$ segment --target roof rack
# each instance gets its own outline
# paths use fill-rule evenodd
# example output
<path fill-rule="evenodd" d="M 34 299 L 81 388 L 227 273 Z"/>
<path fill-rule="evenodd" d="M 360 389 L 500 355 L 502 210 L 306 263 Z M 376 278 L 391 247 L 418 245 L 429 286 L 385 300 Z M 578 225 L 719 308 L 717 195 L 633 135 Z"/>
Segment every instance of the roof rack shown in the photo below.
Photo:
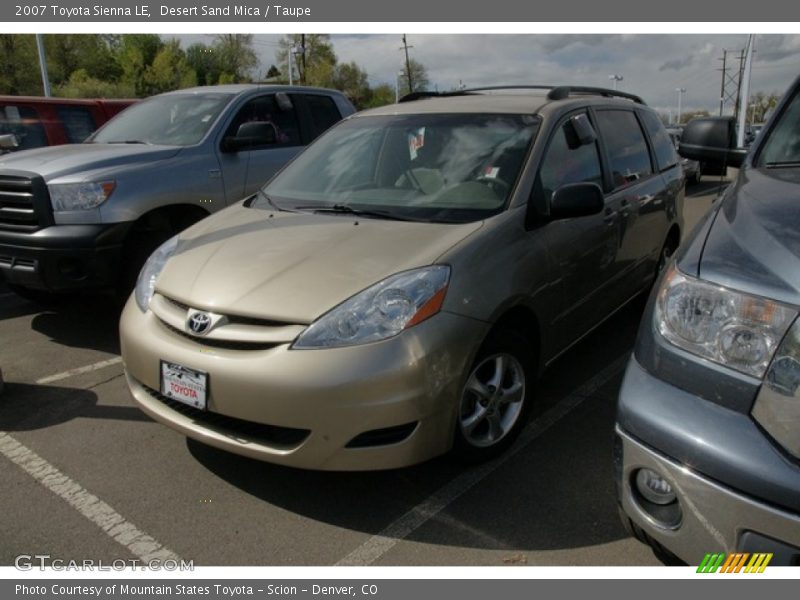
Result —
<path fill-rule="evenodd" d="M 580 86 L 521 85 L 503 85 L 501 86 L 490 86 L 465 89 L 448 92 L 422 91 L 410 93 L 399 99 L 400 103 L 409 102 L 432 97 L 448 97 L 470 95 L 481 92 L 490 91 L 523 89 L 544 90 L 549 90 L 547 96 L 548 100 L 562 100 L 567 98 L 573 93 L 599 95 L 599 96 L 624 98 L 643 105 L 645 104 L 642 98 L 636 95 L 607 88 Z"/>

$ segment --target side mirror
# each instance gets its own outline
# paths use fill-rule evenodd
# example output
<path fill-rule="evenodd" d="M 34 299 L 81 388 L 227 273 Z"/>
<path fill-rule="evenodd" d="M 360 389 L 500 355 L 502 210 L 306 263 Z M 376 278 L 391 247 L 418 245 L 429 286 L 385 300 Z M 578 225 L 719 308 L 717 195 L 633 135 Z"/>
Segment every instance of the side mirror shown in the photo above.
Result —
<path fill-rule="evenodd" d="M 223 150 L 227 152 L 236 152 L 241 150 L 273 144 L 277 141 L 277 134 L 274 124 L 266 122 L 254 121 L 241 124 L 237 132 L 236 136 L 229 136 L 223 139 Z"/>
<path fill-rule="evenodd" d="M 0 149 L 7 150 L 11 150 L 16 149 L 19 145 L 19 140 L 15 134 L 10 133 L 6 134 L 0 135 Z"/>
<path fill-rule="evenodd" d="M 293 104 L 291 99 L 287 93 L 283 92 L 279 92 L 275 94 L 275 99 L 278 106 L 281 111 L 286 112 L 293 110 Z"/>
<path fill-rule="evenodd" d="M 597 138 L 597 135 L 586 114 L 578 114 L 569 119 L 575 139 L 578 144 L 571 144 L 571 148 L 573 146 L 577 147 L 594 143 Z"/>
<path fill-rule="evenodd" d="M 747 155 L 747 149 L 736 147 L 736 126 L 733 117 L 711 117 L 691 120 L 685 127 L 680 142 L 678 151 L 681 156 L 706 163 L 716 167 L 728 166 L 740 167 Z"/>
<path fill-rule="evenodd" d="M 594 215 L 602 212 L 605 205 L 603 193 L 601 189 L 597 184 L 584 182 L 564 185 L 554 191 L 550 201 L 550 220 L 557 220 Z"/>

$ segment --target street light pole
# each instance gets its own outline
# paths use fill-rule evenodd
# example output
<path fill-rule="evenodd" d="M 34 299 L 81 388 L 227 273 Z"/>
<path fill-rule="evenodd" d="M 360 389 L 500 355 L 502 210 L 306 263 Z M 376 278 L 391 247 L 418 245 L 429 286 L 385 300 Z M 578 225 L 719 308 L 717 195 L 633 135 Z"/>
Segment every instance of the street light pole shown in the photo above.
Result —
<path fill-rule="evenodd" d="M 621 75 L 617 74 L 612 74 L 608 76 L 609 80 L 613 80 L 613 89 L 617 91 L 617 84 L 618 82 L 623 80 L 625 78 Z"/>
<path fill-rule="evenodd" d="M 686 88 L 677 87 L 679 88 L 675 88 L 678 93 L 677 121 L 676 122 L 677 125 L 680 125 L 681 121 L 682 107 L 682 95 L 686 92 Z"/>

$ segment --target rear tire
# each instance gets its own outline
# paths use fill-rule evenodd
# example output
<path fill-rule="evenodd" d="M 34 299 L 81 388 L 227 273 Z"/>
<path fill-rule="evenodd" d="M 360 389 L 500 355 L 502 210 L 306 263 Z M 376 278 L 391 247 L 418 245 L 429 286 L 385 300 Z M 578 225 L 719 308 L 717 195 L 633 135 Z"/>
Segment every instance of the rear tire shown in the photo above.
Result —
<path fill-rule="evenodd" d="M 458 458 L 473 463 L 485 461 L 498 456 L 511 446 L 524 427 L 532 405 L 535 379 L 535 355 L 527 339 L 520 334 L 509 329 L 501 329 L 492 334 L 482 346 L 463 385 L 458 407 L 455 427 L 453 451 Z"/>

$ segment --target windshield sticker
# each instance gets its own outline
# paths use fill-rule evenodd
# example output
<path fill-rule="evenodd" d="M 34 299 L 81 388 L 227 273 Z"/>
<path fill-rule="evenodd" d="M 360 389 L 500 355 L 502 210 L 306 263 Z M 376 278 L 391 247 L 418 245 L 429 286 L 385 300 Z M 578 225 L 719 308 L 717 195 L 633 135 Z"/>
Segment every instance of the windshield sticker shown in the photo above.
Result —
<path fill-rule="evenodd" d="M 408 142 L 410 159 L 413 160 L 417 158 L 418 150 L 424 146 L 425 132 L 425 127 L 421 127 L 408 133 Z"/>
<path fill-rule="evenodd" d="M 487 166 L 484 172 L 484 177 L 492 179 L 496 179 L 498 177 L 499 171 L 499 167 Z"/>

